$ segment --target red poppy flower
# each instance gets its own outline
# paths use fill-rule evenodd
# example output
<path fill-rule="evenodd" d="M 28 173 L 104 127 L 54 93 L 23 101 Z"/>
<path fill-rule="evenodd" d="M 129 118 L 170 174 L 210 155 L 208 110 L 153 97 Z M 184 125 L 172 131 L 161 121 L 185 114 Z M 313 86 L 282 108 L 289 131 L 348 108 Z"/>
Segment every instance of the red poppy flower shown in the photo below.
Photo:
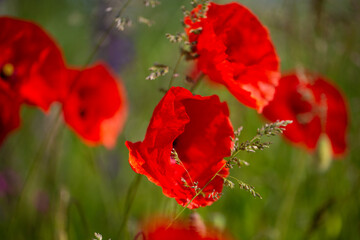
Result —
<path fill-rule="evenodd" d="M 233 133 L 233 129 L 229 119 L 229 111 L 226 103 L 220 103 L 218 96 L 203 97 L 198 95 L 193 96 L 191 92 L 181 87 L 173 87 L 166 94 L 155 109 L 144 140 L 136 143 L 125 142 L 130 152 L 129 162 L 135 172 L 145 175 L 148 179 L 162 188 L 165 195 L 174 199 L 184 207 L 195 195 L 225 164 L 223 158 L 230 155 Z M 224 177 L 228 176 L 228 168 L 223 168 L 220 172 L 203 191 L 188 207 L 195 208 L 209 205 L 217 199 L 222 191 Z"/>
<path fill-rule="evenodd" d="M 261 112 L 263 108 L 273 97 L 278 80 L 280 76 L 279 71 L 279 61 L 267 30 L 260 22 L 256 16 L 243 6 L 237 3 L 233 3 L 222 5 L 210 3 L 205 18 L 200 15 L 202 7 L 198 5 L 184 21 L 187 26 L 185 29 L 188 35 L 190 43 L 194 43 L 193 50 L 198 56 L 196 61 L 198 69 L 208 76 L 211 80 L 219 83 L 225 85 L 234 96 L 242 103 Z"/>
<path fill-rule="evenodd" d="M 331 142 L 332 150 L 334 155 L 342 155 L 346 150 L 346 130 L 348 123 L 348 117 L 346 103 L 344 97 L 336 87 L 322 77 L 309 74 L 290 74 L 281 78 L 273 100 L 264 108 L 263 115 L 271 121 L 282 119 L 286 119 L 293 120 L 293 123 L 286 128 L 284 134 L 291 142 L 298 143 L 305 145 L 310 151 L 315 149 L 321 134 L 325 134 Z"/>
<path fill-rule="evenodd" d="M 180 221 L 173 222 L 170 227 L 169 225 L 171 221 L 164 218 L 162 219 L 152 219 L 144 228 L 143 235 L 143 239 L 148 240 L 166 240 L 170 239 L 175 240 L 223 240 L 227 240 L 231 239 L 229 236 L 214 229 L 207 227 L 201 222 L 201 230 L 192 221 L 188 222 Z"/>
<path fill-rule="evenodd" d="M 8 90 L 5 86 L 0 84 L 0 146 L 8 134 L 20 126 L 20 102 L 16 96 L 14 96 L 12 92 Z"/>
<path fill-rule="evenodd" d="M 38 106 L 44 110 L 47 110 L 52 102 L 59 100 L 59 95 L 64 89 L 63 83 L 65 75 L 65 65 L 63 61 L 62 55 L 59 49 L 51 38 L 38 26 L 31 22 L 8 17 L 0 17 L 0 48 L 1 52 L 0 61 L 0 82 L 9 86 L 11 90 L 18 94 L 26 103 Z"/>
<path fill-rule="evenodd" d="M 66 123 L 70 125 L 76 133 L 82 137 L 88 144 L 103 144 L 110 149 L 115 145 L 118 133 L 122 130 L 127 116 L 127 102 L 125 94 L 125 90 L 121 82 L 117 82 L 115 78 L 109 70 L 102 64 L 98 64 L 82 71 L 73 69 L 68 70 L 71 89 L 68 94 L 63 103 L 63 110 Z"/>

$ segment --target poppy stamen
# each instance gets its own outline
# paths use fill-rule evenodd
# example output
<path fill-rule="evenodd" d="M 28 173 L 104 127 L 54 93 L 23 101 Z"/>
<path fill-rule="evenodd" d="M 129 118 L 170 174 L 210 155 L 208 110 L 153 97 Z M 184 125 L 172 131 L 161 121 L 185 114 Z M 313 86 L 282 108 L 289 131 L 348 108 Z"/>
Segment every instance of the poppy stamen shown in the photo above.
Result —
<path fill-rule="evenodd" d="M 14 71 L 14 66 L 10 63 L 6 63 L 1 69 L 0 76 L 1 78 L 6 80 L 10 78 L 12 75 L 13 77 Z"/>

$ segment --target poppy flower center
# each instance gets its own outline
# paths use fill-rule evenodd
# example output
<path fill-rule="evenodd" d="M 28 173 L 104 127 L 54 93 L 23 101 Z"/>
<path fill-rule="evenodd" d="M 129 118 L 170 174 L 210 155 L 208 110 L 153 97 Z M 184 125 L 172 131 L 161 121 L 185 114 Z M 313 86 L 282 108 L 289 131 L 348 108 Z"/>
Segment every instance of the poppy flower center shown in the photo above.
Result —
<path fill-rule="evenodd" d="M 79 115 L 83 120 L 85 118 L 87 114 L 86 115 L 86 111 L 85 108 L 80 108 L 79 111 Z"/>
<path fill-rule="evenodd" d="M 6 63 L 1 69 L 0 73 L 0 77 L 5 80 L 8 80 L 12 75 L 13 77 L 14 71 L 14 66 L 12 64 L 8 63 Z"/>
<path fill-rule="evenodd" d="M 175 140 L 173 143 L 173 147 L 177 153 L 179 158 L 184 165 L 188 168 L 188 164 L 191 164 L 193 169 L 202 168 L 206 165 L 209 166 L 222 160 L 223 157 L 227 155 L 230 148 L 230 136 L 233 130 L 227 125 L 227 119 L 223 114 L 221 108 L 216 105 L 212 105 L 207 101 L 201 101 L 193 99 L 187 99 L 182 101 L 183 104 L 190 119 L 190 122 L 186 124 L 185 129 Z M 219 128 L 225 125 L 224 129 Z"/>

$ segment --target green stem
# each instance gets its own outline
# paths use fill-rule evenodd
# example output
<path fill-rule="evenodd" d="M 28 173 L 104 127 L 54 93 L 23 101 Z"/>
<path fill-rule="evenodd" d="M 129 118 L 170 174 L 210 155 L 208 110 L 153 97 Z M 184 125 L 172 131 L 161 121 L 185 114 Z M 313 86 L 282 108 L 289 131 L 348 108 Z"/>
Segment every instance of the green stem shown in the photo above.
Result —
<path fill-rule="evenodd" d="M 293 171 L 290 175 L 290 179 L 285 198 L 278 215 L 276 223 L 276 230 L 278 234 L 276 239 L 287 239 L 287 232 L 292 211 L 295 202 L 295 198 L 303 177 L 305 173 L 305 168 L 307 160 L 308 160 L 306 156 L 307 152 L 302 152 L 299 157 L 292 157 L 294 164 Z M 294 149 L 292 153 L 298 153 L 298 149 Z"/>
<path fill-rule="evenodd" d="M 182 52 L 179 57 L 180 58 L 178 58 L 172 73 L 169 83 L 168 89 L 170 89 L 172 85 L 175 78 L 175 74 L 176 74 L 181 61 L 184 55 Z"/>
<path fill-rule="evenodd" d="M 204 186 L 201 190 L 197 192 L 193 198 L 186 204 L 176 216 L 170 223 L 167 228 L 168 228 L 174 223 L 193 201 L 196 197 L 202 193 L 202 192 L 210 183 L 217 175 L 218 177 L 219 172 L 227 165 L 225 163 L 214 175 Z"/>
<path fill-rule="evenodd" d="M 128 220 L 130 211 L 136 195 L 138 189 L 142 178 L 142 175 L 140 174 L 136 174 L 134 181 L 131 184 L 128 190 L 125 201 L 124 214 L 123 220 L 121 224 L 117 235 L 117 239 L 120 239 L 120 237 L 127 225 Z"/>
<path fill-rule="evenodd" d="M 110 185 L 107 185 L 106 179 L 104 175 L 101 170 L 101 166 L 99 164 L 97 160 L 104 161 L 101 159 L 103 159 L 99 151 L 96 151 L 100 149 L 88 148 L 89 152 L 89 157 L 85 158 L 94 176 L 98 190 L 100 194 L 100 197 L 104 207 L 104 213 L 106 217 L 107 224 L 115 222 L 112 218 L 113 214 L 112 213 L 114 208 L 117 212 L 118 211 L 117 206 L 117 200 L 114 194 L 110 196 L 110 194 L 115 192 L 113 191 L 107 191 L 107 187 Z"/>
<path fill-rule="evenodd" d="M 79 215 L 81 223 L 82 223 L 84 230 L 87 236 L 90 232 L 90 229 L 88 224 L 83 210 L 80 204 L 76 199 L 72 198 L 69 203 L 67 207 L 67 218 L 66 227 L 66 231 L 69 235 L 70 225 L 70 211 L 72 206 L 76 209 Z"/>
<path fill-rule="evenodd" d="M 204 73 L 201 73 L 197 79 L 196 79 L 195 83 L 191 86 L 190 91 L 191 92 L 193 93 L 194 91 L 199 85 L 205 75 Z"/>

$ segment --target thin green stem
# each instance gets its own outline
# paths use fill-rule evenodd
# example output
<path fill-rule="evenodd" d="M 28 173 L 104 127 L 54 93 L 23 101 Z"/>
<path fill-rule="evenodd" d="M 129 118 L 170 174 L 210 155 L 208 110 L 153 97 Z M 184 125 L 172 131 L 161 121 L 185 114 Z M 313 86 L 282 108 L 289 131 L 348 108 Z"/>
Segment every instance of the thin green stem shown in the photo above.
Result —
<path fill-rule="evenodd" d="M 235 177 L 229 175 L 228 177 L 227 175 L 227 178 L 231 178 L 237 181 L 241 181 L 237 178 Z M 226 178 L 221 176 L 219 175 L 217 175 L 219 176 L 223 178 L 224 179 Z"/>
<path fill-rule="evenodd" d="M 285 198 L 278 215 L 276 223 L 276 230 L 278 234 L 277 239 L 281 240 L 282 239 L 288 239 L 286 235 L 288 228 L 292 210 L 295 202 L 295 198 L 305 172 L 306 161 L 308 160 L 305 154 L 308 153 L 304 152 L 299 156 L 301 157 L 292 158 L 294 163 L 293 171 L 290 175 L 289 185 L 288 185 Z M 298 151 L 295 152 L 298 153 Z"/>
<path fill-rule="evenodd" d="M 70 211 L 72 206 L 76 209 L 79 215 L 81 223 L 82 223 L 84 230 L 87 236 L 90 232 L 90 229 L 86 218 L 83 210 L 80 204 L 76 199 L 72 198 L 69 203 L 67 207 L 67 218 L 66 227 L 66 231 L 69 235 L 70 225 Z"/>
<path fill-rule="evenodd" d="M 176 74 L 181 61 L 184 55 L 182 52 L 179 57 L 180 58 L 178 58 L 172 73 L 169 83 L 168 89 L 170 89 L 172 85 L 175 78 L 175 76 Z"/>
<path fill-rule="evenodd" d="M 117 239 L 120 239 L 121 235 L 122 234 L 124 229 L 126 228 L 129 216 L 130 211 L 136 195 L 138 189 L 142 178 L 142 175 L 137 173 L 134 180 L 129 187 L 126 197 L 125 201 L 124 214 L 123 220 L 121 224 L 117 235 Z"/>
<path fill-rule="evenodd" d="M 107 187 L 108 187 L 105 176 L 104 175 L 101 170 L 101 166 L 100 168 L 98 161 L 98 158 L 101 162 L 102 158 L 100 152 L 96 150 L 100 149 L 88 148 L 89 152 L 89 157 L 86 158 L 86 162 L 87 162 L 91 170 L 94 175 L 94 179 L 96 180 L 96 186 L 101 194 L 100 193 L 101 200 L 104 206 L 104 215 L 105 213 L 107 223 L 112 223 L 113 221 L 114 220 L 110 218 L 113 216 L 112 211 L 112 209 L 116 208 L 117 204 L 116 203 L 116 197 L 114 196 L 109 196 L 109 193 L 113 193 L 115 191 L 107 191 Z"/>
<path fill-rule="evenodd" d="M 204 73 L 201 73 L 189 90 L 193 93 L 195 90 L 200 84 L 205 75 Z"/>
<path fill-rule="evenodd" d="M 236 156 L 236 155 L 242 151 L 244 150 L 240 149 L 235 152 L 231 154 L 231 156 L 225 158 L 225 160 L 227 160 L 231 159 L 231 158 Z"/>
<path fill-rule="evenodd" d="M 190 174 L 183 163 L 178 157 L 177 160 L 178 160 L 180 164 L 183 168 L 187 174 L 191 182 L 192 186 L 194 186 L 195 185 L 190 175 Z"/>
<path fill-rule="evenodd" d="M 169 228 L 181 215 L 193 201 L 196 197 L 202 193 L 203 191 L 212 181 L 226 165 L 225 163 L 214 175 L 204 186 L 201 190 L 197 192 L 194 196 L 181 210 L 176 216 L 170 223 L 167 228 Z"/>
<path fill-rule="evenodd" d="M 237 153 L 238 155 L 241 151 L 245 151 L 242 149 L 238 149 L 237 151 L 233 152 L 230 156 L 226 157 L 225 158 L 226 162 L 227 161 L 236 156 L 237 156 Z"/>

